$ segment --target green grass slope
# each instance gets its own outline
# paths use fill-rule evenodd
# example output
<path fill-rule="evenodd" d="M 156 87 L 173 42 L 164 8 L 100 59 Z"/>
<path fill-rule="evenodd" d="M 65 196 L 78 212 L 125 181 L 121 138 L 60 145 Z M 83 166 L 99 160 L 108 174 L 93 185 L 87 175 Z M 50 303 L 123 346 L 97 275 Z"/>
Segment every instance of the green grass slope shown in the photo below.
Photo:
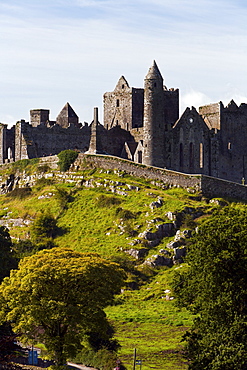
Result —
<path fill-rule="evenodd" d="M 31 190 L 18 189 L 6 195 L 0 195 L 0 223 L 8 225 L 13 241 L 30 240 L 32 224 L 37 216 L 46 213 L 56 218 L 58 227 L 54 243 L 62 247 L 69 247 L 82 252 L 94 251 L 107 258 L 119 262 L 126 271 L 128 276 L 125 289 L 120 296 L 116 298 L 116 305 L 106 309 L 108 318 L 114 325 L 116 332 L 116 337 L 122 346 L 118 356 L 126 365 L 128 370 L 132 368 L 133 349 L 137 348 L 137 358 L 143 360 L 142 369 L 187 369 L 187 365 L 182 356 L 183 345 L 181 341 L 182 336 L 191 323 L 192 318 L 188 312 L 179 310 L 175 306 L 170 286 L 173 273 L 177 268 L 186 268 L 185 264 L 175 265 L 171 268 L 165 267 L 153 268 L 144 263 L 147 258 L 159 253 L 160 249 L 167 249 L 165 245 L 175 237 L 163 238 L 159 245 L 155 247 L 151 247 L 138 235 L 146 230 L 155 231 L 157 222 L 170 222 L 167 217 L 167 212 L 180 213 L 186 208 L 200 211 L 200 217 L 193 222 L 189 216 L 182 219 L 182 229 L 194 226 L 194 222 L 200 223 L 201 219 L 208 216 L 218 204 L 211 203 L 196 194 L 190 194 L 186 190 L 179 188 L 164 189 L 158 184 L 111 171 L 95 170 L 80 172 L 80 181 L 58 183 L 54 180 L 41 178 Z M 147 255 L 139 259 L 132 258 L 126 251 L 132 248 L 138 249 L 147 248 Z M 162 199 L 162 205 L 158 208 L 149 206 L 158 199 Z M 21 219 L 21 225 L 16 226 L 15 219 Z"/>

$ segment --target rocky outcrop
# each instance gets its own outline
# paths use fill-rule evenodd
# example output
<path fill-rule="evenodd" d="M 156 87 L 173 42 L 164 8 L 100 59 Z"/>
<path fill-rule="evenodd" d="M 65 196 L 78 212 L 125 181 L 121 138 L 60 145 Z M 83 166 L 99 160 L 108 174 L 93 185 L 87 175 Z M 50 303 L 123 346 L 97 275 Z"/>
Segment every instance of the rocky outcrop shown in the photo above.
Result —
<path fill-rule="evenodd" d="M 140 248 L 142 249 L 137 250 L 139 249 L 131 249 L 126 251 L 126 253 L 130 254 L 130 255 L 138 260 L 143 258 L 148 253 L 148 249 L 144 248 Z"/>
<path fill-rule="evenodd" d="M 152 267 L 164 266 L 171 267 L 173 266 L 173 262 L 172 258 L 168 258 L 161 255 L 155 255 L 151 257 L 147 259 L 147 260 L 143 263 Z"/>
<path fill-rule="evenodd" d="M 173 223 L 162 223 L 164 224 L 160 224 L 156 225 L 156 231 L 151 231 L 150 229 L 146 230 L 138 235 L 138 238 L 144 239 L 148 241 L 150 241 L 159 240 L 159 241 L 165 237 L 169 237 L 174 235 L 175 234 L 175 230 L 174 225 Z"/>

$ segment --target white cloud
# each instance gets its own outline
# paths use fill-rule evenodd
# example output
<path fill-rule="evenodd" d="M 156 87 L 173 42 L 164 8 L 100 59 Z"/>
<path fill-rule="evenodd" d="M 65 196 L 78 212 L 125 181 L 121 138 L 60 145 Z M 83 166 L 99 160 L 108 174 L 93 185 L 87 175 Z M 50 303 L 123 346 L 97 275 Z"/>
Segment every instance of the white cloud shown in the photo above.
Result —
<path fill-rule="evenodd" d="M 190 107 L 194 106 L 197 110 L 200 106 L 212 103 L 211 99 L 203 93 L 199 91 L 195 91 L 191 89 L 190 91 L 181 96 L 181 113 L 187 108 L 185 107 Z"/>

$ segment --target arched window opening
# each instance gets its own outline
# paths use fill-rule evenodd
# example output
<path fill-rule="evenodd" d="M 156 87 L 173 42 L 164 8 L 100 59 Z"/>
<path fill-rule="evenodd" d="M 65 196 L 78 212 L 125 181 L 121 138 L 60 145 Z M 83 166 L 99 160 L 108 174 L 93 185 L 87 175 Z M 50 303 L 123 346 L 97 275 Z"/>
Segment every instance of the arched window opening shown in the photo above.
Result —
<path fill-rule="evenodd" d="M 119 99 L 117 99 L 116 102 L 116 107 L 119 107 Z"/>
<path fill-rule="evenodd" d="M 138 151 L 137 155 L 138 153 L 138 163 L 142 163 L 142 151 Z"/>
<path fill-rule="evenodd" d="M 13 157 L 12 153 L 12 149 L 9 147 L 8 146 L 7 153 L 7 157 L 8 159 L 12 159 Z"/>
<path fill-rule="evenodd" d="M 199 164 L 201 169 L 202 168 L 204 167 L 204 162 L 203 164 L 204 158 L 204 156 L 203 149 L 204 151 L 203 147 L 203 143 L 200 143 L 200 164 Z"/>

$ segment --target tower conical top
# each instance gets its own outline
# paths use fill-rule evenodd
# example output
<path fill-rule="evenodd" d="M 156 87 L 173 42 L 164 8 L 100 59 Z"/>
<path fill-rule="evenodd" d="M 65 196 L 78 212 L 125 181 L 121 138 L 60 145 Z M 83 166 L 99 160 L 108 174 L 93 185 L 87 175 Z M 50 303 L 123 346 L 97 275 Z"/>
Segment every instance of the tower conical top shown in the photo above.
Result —
<path fill-rule="evenodd" d="M 155 61 L 154 59 L 152 66 L 149 69 L 145 79 L 159 79 L 163 80 L 163 78 Z"/>

